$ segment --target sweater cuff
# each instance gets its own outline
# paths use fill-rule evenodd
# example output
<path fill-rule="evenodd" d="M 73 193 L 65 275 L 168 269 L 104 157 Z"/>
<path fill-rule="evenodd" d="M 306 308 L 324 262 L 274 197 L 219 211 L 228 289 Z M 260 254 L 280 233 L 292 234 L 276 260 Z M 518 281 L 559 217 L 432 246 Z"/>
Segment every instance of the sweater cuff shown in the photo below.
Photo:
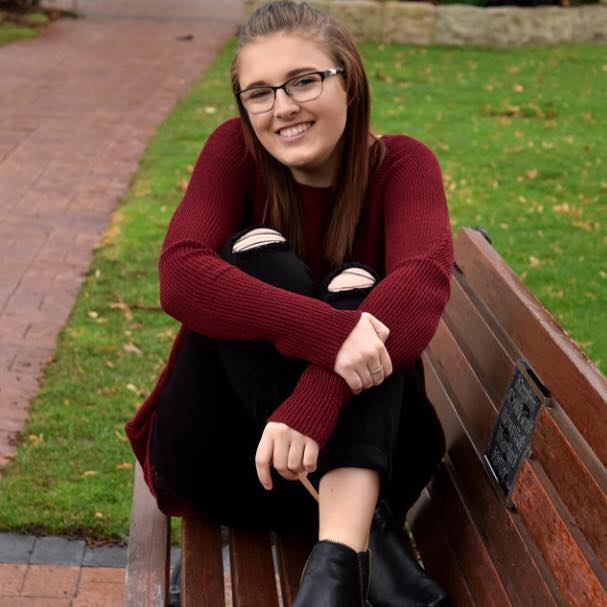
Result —
<path fill-rule="evenodd" d="M 275 339 L 275 346 L 283 355 L 302 359 L 314 365 L 320 366 L 328 373 L 333 373 L 336 357 L 343 344 L 359 321 L 362 313 L 356 310 L 340 310 L 331 308 L 325 316 L 306 316 L 305 311 L 301 311 L 304 316 L 293 314 L 285 325 L 276 325 L 280 333 Z"/>
<path fill-rule="evenodd" d="M 272 413 L 266 422 L 274 422 L 283 423 L 317 442 L 320 449 L 324 447 L 336 426 L 341 410 L 350 402 L 351 392 L 346 382 L 338 375 L 311 364 L 303 373 L 293 393 Z"/>

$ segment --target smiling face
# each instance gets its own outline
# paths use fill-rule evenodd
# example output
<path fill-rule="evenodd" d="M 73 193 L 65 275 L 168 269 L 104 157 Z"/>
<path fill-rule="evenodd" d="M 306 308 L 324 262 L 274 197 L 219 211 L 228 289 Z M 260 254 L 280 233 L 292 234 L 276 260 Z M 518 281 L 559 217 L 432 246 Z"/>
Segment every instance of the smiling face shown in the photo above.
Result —
<path fill-rule="evenodd" d="M 250 122 L 259 141 L 270 154 L 290 169 L 295 181 L 303 184 L 321 187 L 333 185 L 339 164 L 342 147 L 341 142 L 347 119 L 347 98 L 342 75 L 325 78 L 321 95 L 311 101 L 297 102 L 287 95 L 283 89 L 277 91 L 274 109 L 258 114 L 249 113 Z M 291 33 L 281 32 L 257 38 L 242 49 L 238 59 L 238 75 L 241 91 L 256 83 L 262 83 L 275 86 L 282 84 L 293 76 L 296 70 L 305 73 L 339 67 L 319 42 Z"/>

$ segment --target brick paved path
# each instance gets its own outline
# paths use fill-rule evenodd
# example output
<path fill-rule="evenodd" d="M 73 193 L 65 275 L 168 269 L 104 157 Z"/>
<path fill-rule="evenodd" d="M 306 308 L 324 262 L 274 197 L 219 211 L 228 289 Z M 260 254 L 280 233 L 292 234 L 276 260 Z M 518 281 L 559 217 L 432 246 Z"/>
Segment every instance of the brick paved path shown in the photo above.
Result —
<path fill-rule="evenodd" d="M 56 536 L 40 537 L 15 533 L 0 533 L 0 607 L 23 606 L 44 607 L 62 606 L 69 607 L 122 607 L 125 579 L 126 547 L 112 546 L 87 546 L 83 540 L 72 540 Z M 174 564 L 180 548 L 174 546 L 171 550 L 171 559 Z"/>
<path fill-rule="evenodd" d="M 96 244 L 114 206 L 124 193 L 146 143 L 166 114 L 206 68 L 219 46 L 235 31 L 241 15 L 241 0 L 79 0 L 78 6 L 87 18 L 55 22 L 37 39 L 0 47 L 0 286 L 0 472 L 14 453 L 14 440 L 25 422 L 30 401 L 38 389 L 40 375 L 54 348 L 58 333 L 68 317 Z M 71 0 L 53 3 L 70 9 Z M 192 34 L 190 42 L 176 39 Z"/>
<path fill-rule="evenodd" d="M 52 352 L 60 329 L 68 318 L 96 244 L 114 206 L 124 193 L 150 136 L 175 103 L 206 68 L 219 46 L 235 31 L 241 12 L 241 0 L 79 0 L 78 7 L 87 18 L 54 23 L 40 38 L 0 48 L 0 357 L 0 472 L 14 454 L 14 442 L 25 421 L 29 405 L 38 388 L 41 373 Z M 5 607 L 121 607 L 123 598 L 124 567 L 95 566 L 84 546 L 77 564 L 50 563 L 53 559 L 32 547 L 26 558 L 17 559 L 13 543 L 10 559 L 18 562 L 0 562 L 0 606 Z M 71 9 L 71 0 L 51 4 Z M 194 39 L 182 42 L 175 38 L 192 34 Z"/>
<path fill-rule="evenodd" d="M 122 607 L 124 592 L 124 570 L 117 568 L 89 568 L 73 566 L 5 564 L 0 567 L 0 604 L 4 607 Z"/>

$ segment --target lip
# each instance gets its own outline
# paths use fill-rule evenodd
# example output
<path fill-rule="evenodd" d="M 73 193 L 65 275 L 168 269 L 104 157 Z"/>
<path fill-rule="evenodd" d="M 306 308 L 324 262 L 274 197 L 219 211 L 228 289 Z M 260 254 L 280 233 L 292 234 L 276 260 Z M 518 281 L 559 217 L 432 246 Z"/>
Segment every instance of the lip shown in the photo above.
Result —
<path fill-rule="evenodd" d="M 315 125 L 315 121 L 302 121 L 297 123 L 290 125 L 282 127 L 276 131 L 276 133 L 282 141 L 293 141 L 297 140 L 301 138 L 309 132 Z M 303 124 L 310 124 L 310 127 L 301 133 L 293 136 L 289 136 L 281 135 L 280 132 L 283 129 L 296 127 Z"/>

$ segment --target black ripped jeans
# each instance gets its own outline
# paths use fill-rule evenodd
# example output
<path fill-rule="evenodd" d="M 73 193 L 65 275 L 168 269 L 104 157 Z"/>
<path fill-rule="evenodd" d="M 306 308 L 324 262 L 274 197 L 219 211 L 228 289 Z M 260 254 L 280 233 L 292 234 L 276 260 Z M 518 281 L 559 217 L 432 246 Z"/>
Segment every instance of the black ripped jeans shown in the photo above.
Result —
<path fill-rule="evenodd" d="M 260 483 L 255 468 L 255 454 L 268 417 L 293 391 L 307 362 L 301 359 L 284 357 L 271 342 L 232 341 L 211 339 L 188 329 L 171 376 L 160 396 L 150 446 L 150 456 L 155 487 L 159 491 L 173 492 L 190 503 L 210 520 L 228 525 L 264 527 L 270 529 L 301 529 L 316 534 L 318 523 L 318 505 L 299 481 L 287 481 L 272 467 L 273 490 L 267 492 Z M 335 430 L 319 454 L 317 470 L 307 476 L 316 488 L 323 474 L 334 468 L 349 466 L 369 468 L 379 471 L 381 484 L 380 494 L 394 507 L 401 508 L 405 494 L 412 491 L 415 498 L 428 478 L 418 487 L 394 487 L 393 482 L 394 457 L 409 457 L 397 448 L 403 428 L 403 411 L 408 401 L 404 389 L 419 389 L 419 376 L 412 367 L 394 372 L 379 385 L 352 396 L 350 403 L 341 413 Z M 325 301 L 339 309 L 355 309 L 374 286 L 331 292 L 327 288 L 330 281 L 347 267 L 361 267 L 370 272 L 377 282 L 382 278 L 371 266 L 356 262 L 349 262 L 331 271 L 319 286 L 315 285 L 307 264 L 293 252 L 288 242 L 270 243 L 234 253 L 232 246 L 250 227 L 230 237 L 219 251 L 222 258 L 249 274 L 269 284 Z M 400 482 L 408 482 L 399 471 Z"/>

